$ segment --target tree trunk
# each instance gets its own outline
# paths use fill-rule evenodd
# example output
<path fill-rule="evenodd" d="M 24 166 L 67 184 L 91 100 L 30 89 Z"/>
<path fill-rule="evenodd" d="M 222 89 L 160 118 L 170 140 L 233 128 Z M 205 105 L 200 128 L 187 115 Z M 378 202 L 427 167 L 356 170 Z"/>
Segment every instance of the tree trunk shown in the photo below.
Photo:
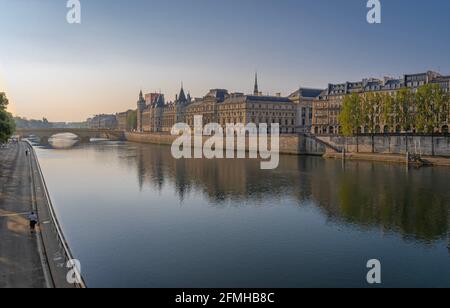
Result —
<path fill-rule="evenodd" d="M 372 153 L 376 152 L 375 151 L 374 139 L 374 135 L 373 133 L 371 137 L 372 145 Z"/>
<path fill-rule="evenodd" d="M 435 156 L 435 152 L 434 141 L 434 131 L 433 129 L 432 136 L 432 156 Z"/>
<path fill-rule="evenodd" d="M 358 136 L 360 135 L 356 134 L 356 152 L 359 153 L 359 137 Z"/>
<path fill-rule="evenodd" d="M 408 136 L 409 138 L 407 131 L 406 133 L 406 153 L 408 153 L 409 149 L 409 143 Z"/>
<path fill-rule="evenodd" d="M 388 139 L 388 152 L 390 155 L 391 151 L 391 137 L 389 134 Z"/>

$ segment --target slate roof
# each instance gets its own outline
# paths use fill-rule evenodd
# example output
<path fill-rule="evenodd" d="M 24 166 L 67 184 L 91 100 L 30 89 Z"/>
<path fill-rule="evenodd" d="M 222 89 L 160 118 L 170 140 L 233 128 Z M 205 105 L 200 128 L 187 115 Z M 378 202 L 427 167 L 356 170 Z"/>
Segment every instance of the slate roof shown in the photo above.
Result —
<path fill-rule="evenodd" d="M 238 96 L 232 96 L 227 98 L 224 102 L 224 103 L 231 102 L 231 103 L 236 102 L 236 103 L 241 102 L 270 102 L 285 103 L 289 103 L 293 102 L 288 98 L 287 97 L 269 96 L 265 96 L 245 95 L 240 95 Z"/>
<path fill-rule="evenodd" d="M 294 92 L 290 95 L 289 94 L 289 98 L 293 97 L 297 97 L 299 96 L 305 98 L 315 98 L 319 96 L 324 90 L 324 89 L 305 88 L 300 88 L 300 89 Z"/>

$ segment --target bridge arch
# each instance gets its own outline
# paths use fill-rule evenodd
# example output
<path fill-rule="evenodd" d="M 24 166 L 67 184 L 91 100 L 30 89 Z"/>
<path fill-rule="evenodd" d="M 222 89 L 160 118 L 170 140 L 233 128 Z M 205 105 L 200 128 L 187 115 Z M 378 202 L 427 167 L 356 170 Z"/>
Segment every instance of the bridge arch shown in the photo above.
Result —
<path fill-rule="evenodd" d="M 82 142 L 89 142 L 91 138 L 106 138 L 112 140 L 124 140 L 124 133 L 121 131 L 108 130 L 94 129 L 77 129 L 55 128 L 41 129 L 37 128 L 33 129 L 20 129 L 20 128 L 16 130 L 16 134 L 22 137 L 33 135 L 48 143 L 48 139 L 56 135 L 65 133 L 69 133 L 75 135 Z"/>

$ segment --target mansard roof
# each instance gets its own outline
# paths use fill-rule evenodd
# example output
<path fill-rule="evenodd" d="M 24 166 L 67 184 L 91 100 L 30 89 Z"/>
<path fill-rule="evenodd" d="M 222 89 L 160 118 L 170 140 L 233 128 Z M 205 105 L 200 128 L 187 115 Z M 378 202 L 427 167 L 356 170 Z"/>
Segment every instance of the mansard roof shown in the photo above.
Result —
<path fill-rule="evenodd" d="M 297 97 L 308 98 L 315 98 L 319 96 L 324 90 L 324 89 L 305 88 L 300 88 L 300 89 L 296 91 L 289 95 L 289 98 Z"/>
<path fill-rule="evenodd" d="M 224 102 L 225 103 L 229 103 L 250 102 L 264 102 L 283 103 L 292 103 L 292 102 L 289 98 L 285 97 L 271 96 L 265 96 L 245 95 L 238 95 L 234 96 L 231 96 L 227 98 Z"/>
<path fill-rule="evenodd" d="M 164 107 L 165 103 L 164 99 L 164 95 L 160 94 L 158 97 L 157 101 L 156 102 L 155 107 Z"/>

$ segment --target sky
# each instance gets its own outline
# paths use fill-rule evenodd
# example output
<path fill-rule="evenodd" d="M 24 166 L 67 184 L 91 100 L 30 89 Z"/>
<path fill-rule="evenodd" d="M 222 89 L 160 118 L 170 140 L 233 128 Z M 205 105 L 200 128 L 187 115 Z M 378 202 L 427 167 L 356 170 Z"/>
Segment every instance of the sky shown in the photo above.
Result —
<path fill-rule="evenodd" d="M 260 90 L 265 94 L 281 93 L 287 96 L 300 86 L 326 88 L 327 84 L 372 77 L 392 76 L 397 78 L 403 74 L 435 70 L 450 76 L 450 1 L 436 0 L 382 0 L 382 24 L 372 25 L 367 23 L 366 0 L 99 0 L 81 0 L 81 24 L 70 24 L 66 22 L 67 0 L 0 0 L 0 92 L 5 91 L 11 103 L 10 109 L 14 114 L 29 118 L 47 118 L 51 121 L 81 121 L 95 114 L 121 112 L 135 107 L 139 91 L 164 93 L 167 99 L 173 99 L 182 82 L 193 97 L 202 97 L 210 88 L 225 88 L 231 91 L 249 93 L 253 90 L 254 74 L 258 71 Z"/>

